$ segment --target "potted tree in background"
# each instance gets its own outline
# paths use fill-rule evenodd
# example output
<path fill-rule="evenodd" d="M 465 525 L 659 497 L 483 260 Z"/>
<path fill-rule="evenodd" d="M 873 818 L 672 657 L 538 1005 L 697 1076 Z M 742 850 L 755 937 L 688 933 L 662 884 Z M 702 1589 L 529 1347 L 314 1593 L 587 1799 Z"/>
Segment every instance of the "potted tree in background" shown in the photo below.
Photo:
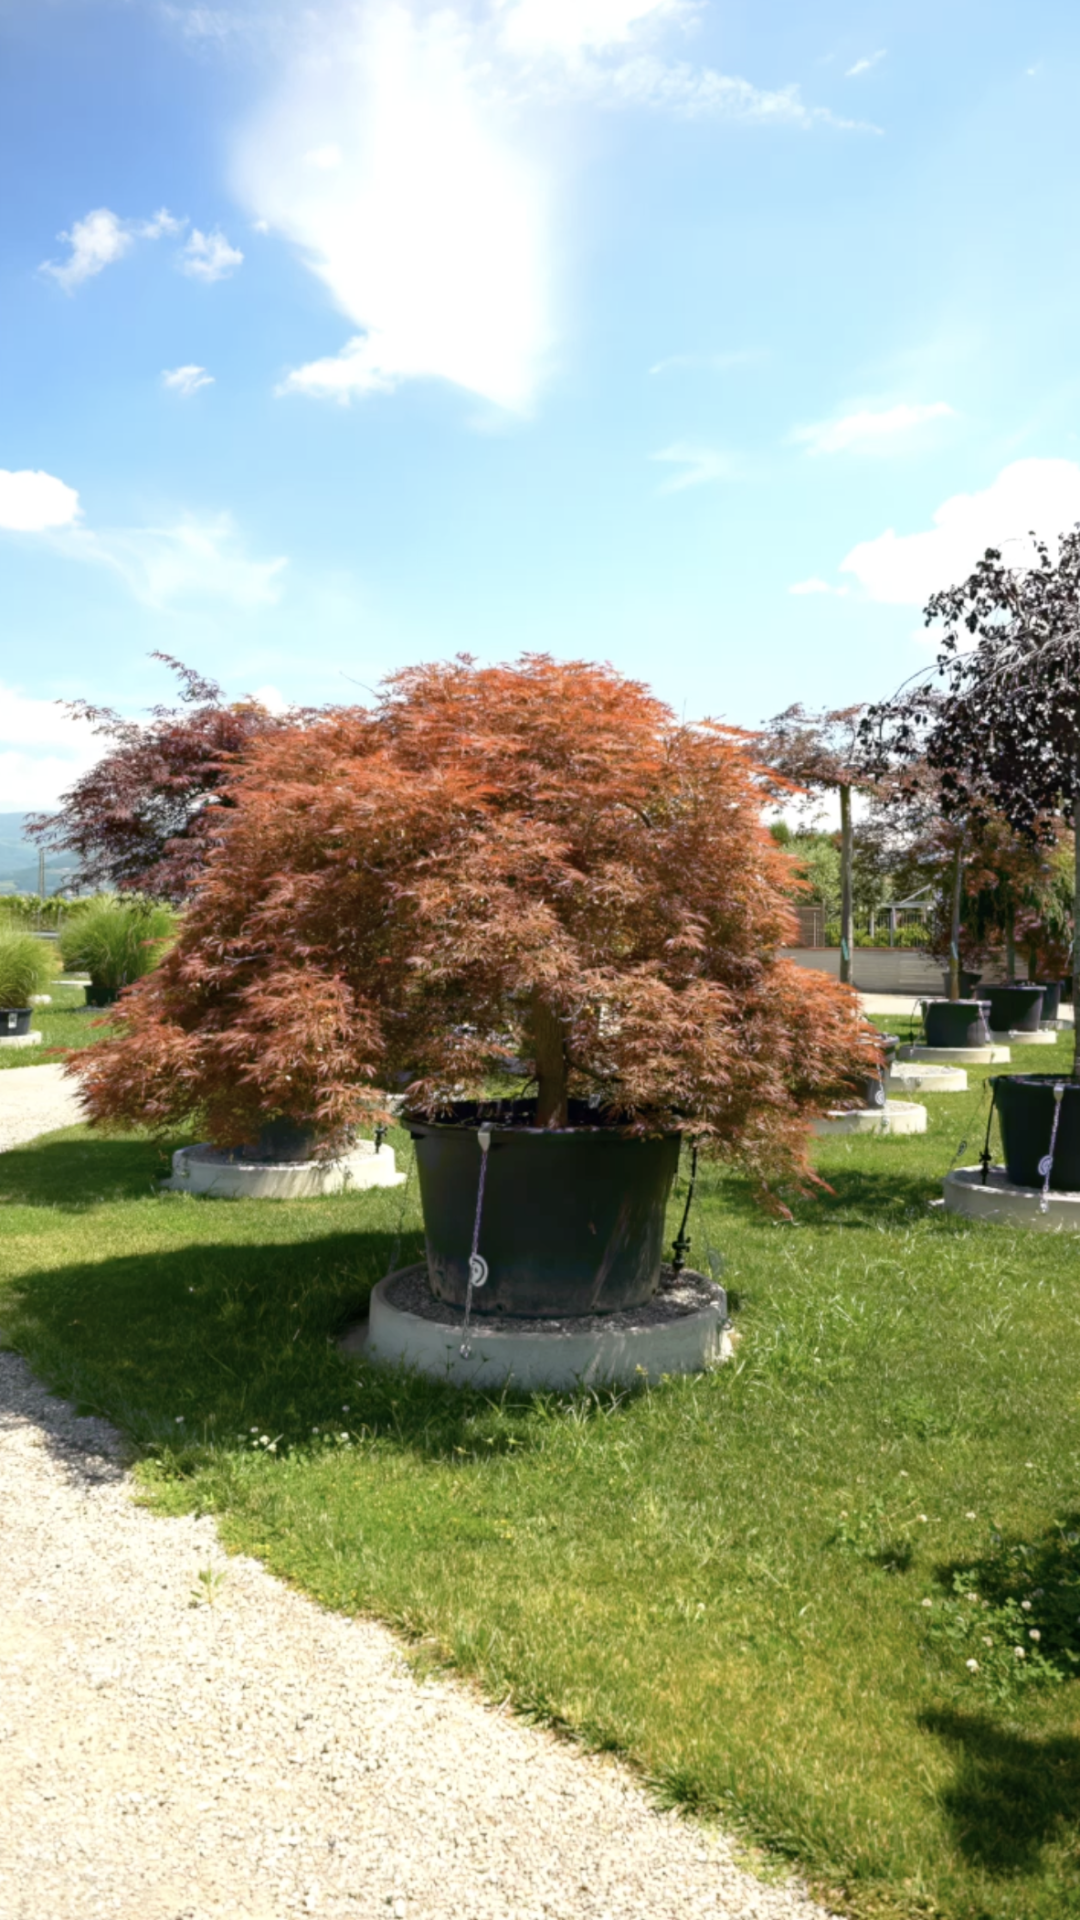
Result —
<path fill-rule="evenodd" d="M 840 981 L 850 984 L 853 977 L 854 917 L 854 842 L 852 796 L 854 791 L 874 792 L 877 783 L 868 760 L 861 724 L 865 708 L 860 705 L 813 714 L 797 703 L 764 724 L 758 750 L 763 762 L 795 787 L 837 793 L 840 812 Z"/>
<path fill-rule="evenodd" d="M 1080 572 L 1080 528 L 1062 535 L 1055 555 L 1044 542 L 1035 542 L 1031 565 L 1010 566 L 991 548 L 966 581 L 930 598 L 926 623 L 941 622 L 945 633 L 934 676 L 905 699 L 915 716 L 910 735 L 939 777 L 944 814 L 969 808 L 973 798 L 1032 843 L 1051 847 L 1068 824 L 1074 831 L 1072 974 L 1074 1005 L 1080 1009 L 1080 951 L 1075 936 L 1080 898 Z M 1056 1075 L 1002 1075 L 994 1082 L 1008 1177 L 1013 1184 L 1080 1192 L 1080 1076 L 1076 1034 L 1069 1082 Z"/>
<path fill-rule="evenodd" d="M 465 1299 L 481 1166 L 492 1161 L 485 1202 L 491 1276 L 483 1310 L 590 1313 L 644 1298 L 658 1285 L 664 1208 L 682 1136 L 748 1169 L 763 1190 L 808 1177 L 809 1120 L 861 1083 L 877 1047 L 849 991 L 777 957 L 792 930 L 789 863 L 761 824 L 764 781 L 749 738 L 712 723 L 686 727 L 642 687 L 607 668 L 540 657 L 482 670 L 466 659 L 394 675 L 373 708 L 340 711 L 257 741 L 236 776 L 217 840 L 173 951 L 122 1003 L 126 1032 L 76 1063 L 95 1120 L 174 1124 L 197 1117 L 220 1147 L 238 1146 L 279 1120 L 310 1128 L 320 1153 L 337 1153 L 355 1126 L 386 1120 L 385 1088 L 404 1087 L 417 1148 L 433 1290 L 448 1299 Z M 518 1064 L 528 1078 L 515 1097 L 492 1097 Z"/>

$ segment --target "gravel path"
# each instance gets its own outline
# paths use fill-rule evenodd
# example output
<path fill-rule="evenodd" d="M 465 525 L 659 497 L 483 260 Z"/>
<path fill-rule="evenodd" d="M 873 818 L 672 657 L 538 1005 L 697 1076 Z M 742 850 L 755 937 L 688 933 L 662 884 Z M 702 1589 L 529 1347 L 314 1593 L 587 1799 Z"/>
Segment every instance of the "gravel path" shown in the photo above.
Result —
<path fill-rule="evenodd" d="M 0 1151 L 22 1144 L 40 1134 L 80 1124 L 83 1117 L 76 1085 L 65 1077 L 63 1065 L 58 1063 L 22 1068 L 0 1073 Z"/>
<path fill-rule="evenodd" d="M 12 1920 L 277 1920 L 313 1912 L 330 1920 L 414 1920 L 685 1920 L 702 1915 L 778 1920 L 822 1920 L 822 1912 L 793 1887 L 766 1887 L 735 1867 L 722 1839 L 652 1809 L 627 1774 L 485 1706 L 462 1685 L 414 1681 L 387 1630 L 326 1612 L 271 1578 L 256 1562 L 223 1554 L 210 1518 L 161 1519 L 136 1505 L 115 1432 L 47 1394 L 16 1355 L 0 1351 L 0 1915 Z"/>

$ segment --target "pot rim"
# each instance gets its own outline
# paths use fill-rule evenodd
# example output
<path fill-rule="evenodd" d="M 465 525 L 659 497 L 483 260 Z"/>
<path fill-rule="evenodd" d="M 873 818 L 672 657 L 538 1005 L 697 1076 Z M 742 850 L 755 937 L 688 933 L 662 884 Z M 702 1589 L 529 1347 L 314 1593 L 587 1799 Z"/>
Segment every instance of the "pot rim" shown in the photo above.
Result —
<path fill-rule="evenodd" d="M 1030 1085 L 1052 1088 L 1060 1083 L 1066 1089 L 1080 1093 L 1080 1079 L 1073 1079 L 1069 1075 L 1058 1073 L 1010 1073 L 989 1076 L 991 1085 L 995 1087 L 1001 1082 Z"/>
<path fill-rule="evenodd" d="M 495 1102 L 462 1102 L 452 1105 L 481 1109 L 468 1115 L 428 1117 L 418 1112 L 402 1112 L 401 1123 L 411 1134 L 414 1128 L 448 1133 L 475 1134 L 481 1130 L 489 1131 L 494 1137 L 503 1136 L 514 1138 L 529 1136 L 560 1139 L 575 1137 L 654 1141 L 664 1139 L 682 1139 L 686 1129 L 669 1123 L 650 1131 L 642 1131 L 636 1122 L 605 1122 L 600 1118 L 592 1125 L 578 1123 L 559 1128 L 541 1126 L 495 1114 L 484 1114 L 482 1108 Z"/>

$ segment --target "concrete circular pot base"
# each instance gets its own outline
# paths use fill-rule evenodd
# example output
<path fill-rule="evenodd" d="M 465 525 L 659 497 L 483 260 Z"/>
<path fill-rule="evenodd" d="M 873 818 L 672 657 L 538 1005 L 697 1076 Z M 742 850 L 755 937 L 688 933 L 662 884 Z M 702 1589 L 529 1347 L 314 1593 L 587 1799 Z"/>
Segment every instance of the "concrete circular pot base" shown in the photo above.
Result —
<path fill-rule="evenodd" d="M 1011 1057 L 1009 1047 L 995 1044 L 965 1048 L 933 1048 L 922 1045 L 906 1044 L 899 1048 L 897 1056 L 898 1061 L 924 1061 L 932 1064 L 949 1065 L 962 1065 L 1009 1064 Z"/>
<path fill-rule="evenodd" d="M 884 1107 L 834 1111 L 812 1122 L 812 1132 L 819 1137 L 856 1134 L 898 1135 L 924 1133 L 927 1128 L 927 1109 L 917 1102 L 886 1100 Z"/>
<path fill-rule="evenodd" d="M 885 1083 L 888 1094 L 963 1092 L 969 1087 L 965 1068 L 906 1061 L 894 1064 Z"/>
<path fill-rule="evenodd" d="M 380 1363 L 398 1365 L 459 1385 L 568 1390 L 658 1380 L 664 1375 L 700 1372 L 730 1357 L 735 1347 L 724 1289 L 697 1272 L 663 1270 L 658 1294 L 643 1306 L 615 1313 L 547 1320 L 473 1314 L 468 1335 L 468 1353 L 463 1355 L 463 1311 L 432 1298 L 425 1262 L 390 1274 L 372 1292 L 369 1318 L 356 1323 L 339 1341 L 343 1352 Z"/>
<path fill-rule="evenodd" d="M 43 1037 L 40 1031 L 31 1031 L 25 1034 L 0 1037 L 0 1048 L 25 1048 L 40 1045 Z"/>
<path fill-rule="evenodd" d="M 407 1175 L 397 1172 L 394 1150 L 384 1144 L 376 1151 L 373 1141 L 359 1141 L 350 1153 L 332 1161 L 279 1162 L 239 1161 L 229 1153 L 204 1144 L 178 1150 L 173 1154 L 171 1178 L 161 1182 L 162 1189 L 209 1197 L 248 1199 L 298 1199 L 380 1187 L 401 1186 Z"/>
<path fill-rule="evenodd" d="M 1050 1191 L 1046 1197 L 1046 1212 L 1042 1211 L 1043 1196 L 1040 1190 L 1018 1186 L 1009 1181 L 1004 1166 L 991 1167 L 985 1184 L 980 1166 L 953 1169 L 944 1179 L 944 1206 L 946 1211 L 973 1219 L 1016 1226 L 1038 1231 L 1080 1230 L 1080 1193 Z"/>
<path fill-rule="evenodd" d="M 1003 1032 L 991 1030 L 991 1042 L 995 1045 L 1006 1045 L 1010 1043 L 1020 1045 L 1055 1045 L 1057 1040 L 1057 1030 L 1041 1028 L 1031 1031 L 1016 1030 Z"/>

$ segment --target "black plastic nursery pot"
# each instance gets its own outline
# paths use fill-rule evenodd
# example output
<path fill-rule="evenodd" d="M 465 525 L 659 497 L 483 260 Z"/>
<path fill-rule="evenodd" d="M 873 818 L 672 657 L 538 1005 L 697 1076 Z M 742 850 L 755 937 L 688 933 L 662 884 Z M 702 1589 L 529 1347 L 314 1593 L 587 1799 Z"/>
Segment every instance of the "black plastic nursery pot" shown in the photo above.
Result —
<path fill-rule="evenodd" d="M 960 995 L 965 999 L 972 997 L 981 977 L 980 972 L 961 968 L 959 978 Z"/>
<path fill-rule="evenodd" d="M 112 1005 L 118 1000 L 119 990 L 105 985 L 100 982 L 91 980 L 85 987 L 85 1004 L 95 1008 L 104 1008 Z"/>
<path fill-rule="evenodd" d="M 989 986 L 985 991 L 990 1005 L 989 1024 L 993 1032 L 1037 1032 L 1042 1018 L 1043 989 L 1036 985 L 1009 984 L 1002 986 Z"/>
<path fill-rule="evenodd" d="M 1033 983 L 1041 986 L 1043 997 L 1041 1020 L 1045 1022 L 1055 1021 L 1059 1015 L 1062 993 L 1062 982 L 1057 981 L 1046 983 Z"/>
<path fill-rule="evenodd" d="M 1018 1186 L 1042 1189 L 1044 1176 L 1039 1167 L 1050 1151 L 1055 1105 L 1055 1085 L 1064 1087 L 1049 1182 L 1052 1191 L 1080 1192 L 1080 1083 L 1062 1079 L 1060 1075 L 1036 1074 L 999 1076 L 993 1080 L 995 1102 L 999 1118 L 1007 1178 Z"/>
<path fill-rule="evenodd" d="M 0 1038 L 8 1038 L 29 1034 L 32 1015 L 32 1008 L 22 1008 L 8 1009 L 0 1008 Z"/>
<path fill-rule="evenodd" d="M 977 1000 L 935 1001 L 924 1002 L 923 1017 L 927 1045 L 931 1047 L 952 1048 L 987 1046 L 989 1038 L 985 1022 L 985 1003 Z"/>
<path fill-rule="evenodd" d="M 657 1291 L 663 1253 L 665 1208 L 679 1160 L 680 1136 L 638 1137 L 604 1124 L 587 1104 L 572 1102 L 567 1129 L 539 1129 L 530 1124 L 535 1111 L 533 1101 L 455 1102 L 449 1118 L 431 1121 L 410 1117 L 405 1122 L 415 1142 L 430 1284 L 434 1297 L 464 1307 L 481 1168 L 480 1127 L 488 1127 L 491 1135 L 478 1249 L 488 1268 L 487 1282 L 473 1293 L 473 1312 L 539 1318 L 615 1312 L 643 1304 Z"/>

